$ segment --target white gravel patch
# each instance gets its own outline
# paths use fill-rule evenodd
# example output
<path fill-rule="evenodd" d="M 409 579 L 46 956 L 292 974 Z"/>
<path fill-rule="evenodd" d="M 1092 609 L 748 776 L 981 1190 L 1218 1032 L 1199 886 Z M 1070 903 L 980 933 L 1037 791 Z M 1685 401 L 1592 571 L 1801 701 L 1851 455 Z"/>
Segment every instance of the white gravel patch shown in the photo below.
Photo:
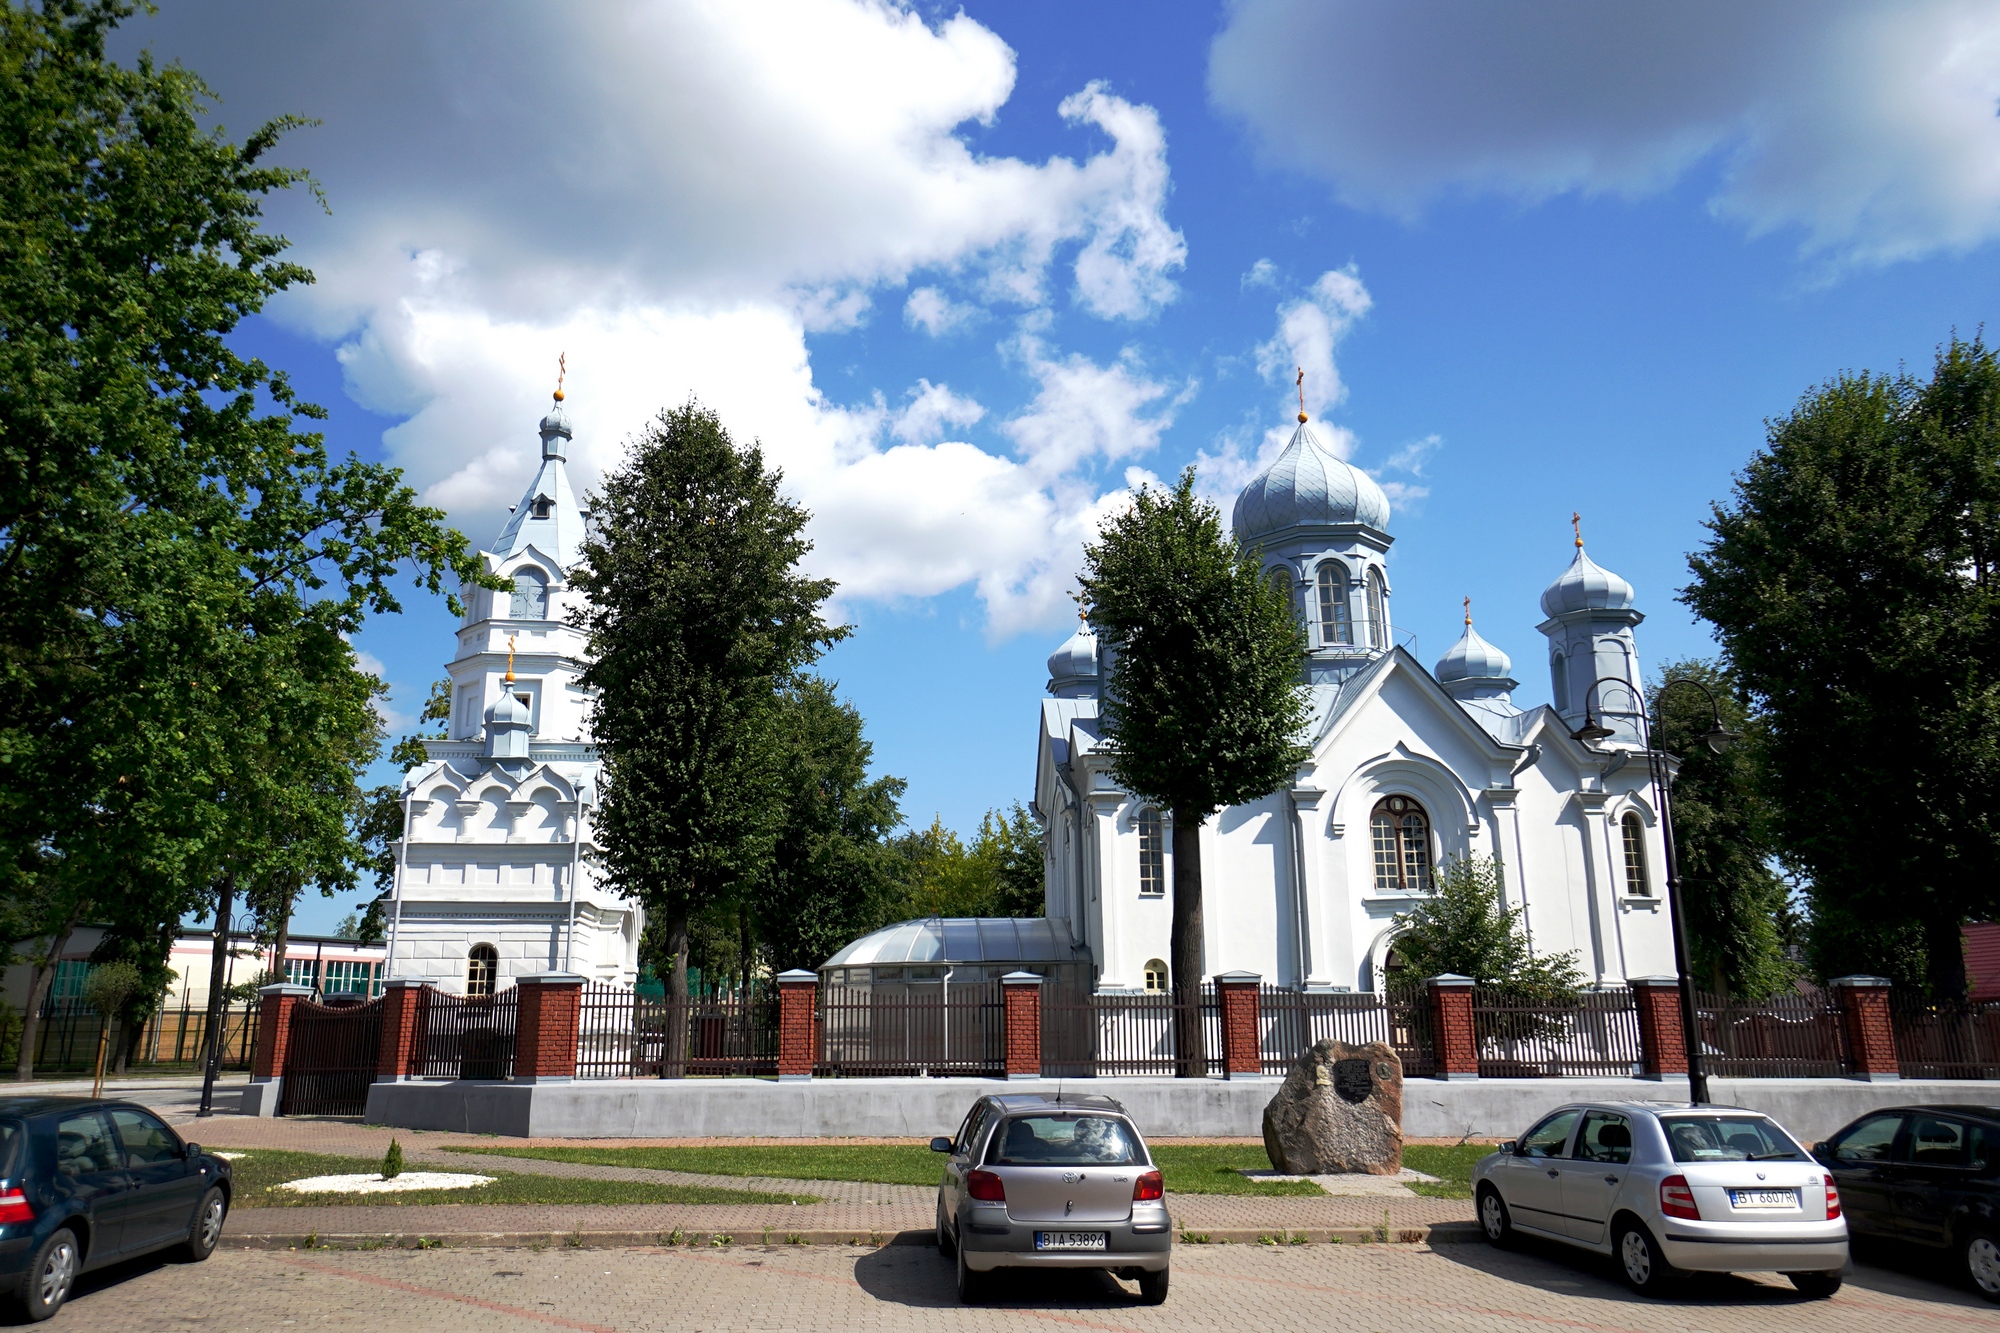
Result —
<path fill-rule="evenodd" d="M 352 1174 L 317 1176 L 282 1183 L 277 1188 L 306 1193 L 372 1194 L 427 1190 L 471 1188 L 494 1182 L 496 1177 L 473 1174 L 419 1171 L 404 1173 L 393 1179 L 384 1179 L 378 1174 Z"/>

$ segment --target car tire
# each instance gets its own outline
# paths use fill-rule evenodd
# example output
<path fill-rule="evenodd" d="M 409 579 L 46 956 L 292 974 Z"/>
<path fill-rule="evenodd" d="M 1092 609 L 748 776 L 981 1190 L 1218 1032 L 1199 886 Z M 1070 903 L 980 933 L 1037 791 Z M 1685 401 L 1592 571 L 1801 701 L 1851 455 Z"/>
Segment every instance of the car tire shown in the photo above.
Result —
<path fill-rule="evenodd" d="M 946 1227 L 941 1199 L 937 1205 L 936 1222 L 936 1244 L 939 1254 L 946 1259 L 954 1259 L 957 1248 L 954 1238 Z"/>
<path fill-rule="evenodd" d="M 73 1289 L 83 1258 L 82 1246 L 77 1233 L 69 1227 L 63 1227 L 52 1233 L 35 1252 L 22 1277 L 17 1302 L 29 1322 L 37 1322 L 48 1319 L 60 1309 Z"/>
<path fill-rule="evenodd" d="M 205 1193 L 190 1226 L 188 1237 L 182 1248 L 182 1257 L 189 1262 L 200 1262 L 208 1259 L 217 1246 L 227 1213 L 227 1197 L 220 1187 L 211 1186 Z"/>
<path fill-rule="evenodd" d="M 2000 1303 L 2000 1234 L 1987 1230 L 1976 1230 L 1966 1234 L 1961 1247 L 1962 1264 L 1965 1273 L 1979 1293 L 1990 1301 Z"/>
<path fill-rule="evenodd" d="M 1843 1285 L 1843 1274 L 1838 1270 L 1829 1272 L 1798 1272 L 1784 1274 L 1801 1295 L 1811 1299 L 1826 1299 L 1837 1293 Z"/>
<path fill-rule="evenodd" d="M 963 1247 L 956 1247 L 956 1276 L 959 1299 L 962 1304 L 971 1305 L 979 1303 L 984 1294 L 986 1275 L 975 1272 L 969 1268 Z"/>
<path fill-rule="evenodd" d="M 1666 1259 L 1657 1241 L 1644 1225 L 1636 1221 L 1626 1221 L 1617 1230 L 1613 1250 L 1613 1256 L 1623 1278 L 1634 1291 L 1644 1295 L 1659 1296 L 1668 1293 L 1676 1284 L 1680 1274 Z"/>
<path fill-rule="evenodd" d="M 1498 1247 L 1508 1247 L 1518 1238 L 1511 1222 L 1511 1215 L 1497 1189 L 1490 1185 L 1482 1185 L 1478 1193 L 1476 1211 L 1481 1233 L 1489 1243 Z"/>
<path fill-rule="evenodd" d="M 1159 1305 L 1165 1302 L 1169 1288 L 1169 1269 L 1163 1268 L 1156 1271 L 1141 1271 L 1138 1277 L 1139 1294 L 1141 1303 L 1149 1305 Z"/>

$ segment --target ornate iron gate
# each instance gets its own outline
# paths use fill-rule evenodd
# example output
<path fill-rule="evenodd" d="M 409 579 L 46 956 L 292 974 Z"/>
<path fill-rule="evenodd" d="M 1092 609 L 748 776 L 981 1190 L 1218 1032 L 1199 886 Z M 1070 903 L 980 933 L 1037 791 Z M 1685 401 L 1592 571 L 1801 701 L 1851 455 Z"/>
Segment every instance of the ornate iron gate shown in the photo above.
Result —
<path fill-rule="evenodd" d="M 361 1115 L 365 1110 L 368 1091 L 376 1076 L 384 1002 L 378 998 L 360 1006 L 329 1007 L 301 999 L 292 1009 L 278 1111 L 280 1115 Z"/>

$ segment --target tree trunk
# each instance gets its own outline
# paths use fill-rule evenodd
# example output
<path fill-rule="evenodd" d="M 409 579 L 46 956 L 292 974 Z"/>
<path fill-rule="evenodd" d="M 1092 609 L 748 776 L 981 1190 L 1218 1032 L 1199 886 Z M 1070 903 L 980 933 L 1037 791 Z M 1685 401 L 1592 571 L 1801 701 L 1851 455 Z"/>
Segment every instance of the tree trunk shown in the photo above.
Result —
<path fill-rule="evenodd" d="M 147 1021 L 153 1014 L 136 1014 L 128 1009 L 120 1018 L 120 1040 L 116 1055 L 114 1074 L 121 1077 L 126 1075 L 137 1056 Z"/>
<path fill-rule="evenodd" d="M 749 915 L 746 903 L 738 902 L 739 970 L 741 980 L 740 989 L 746 996 L 750 986 L 752 967 L 752 946 Z"/>
<path fill-rule="evenodd" d="M 1170 990 L 1174 1012 L 1173 1026 L 1177 1077 L 1204 1078 L 1207 1072 L 1205 1036 L 1201 1015 L 1203 935 L 1202 885 L 1199 834 L 1202 819 L 1177 812 L 1172 813 L 1173 889 L 1170 947 Z"/>
<path fill-rule="evenodd" d="M 40 1012 L 44 1005 L 64 949 L 67 945 L 81 911 L 80 907 L 73 910 L 59 932 L 52 935 L 49 950 L 35 959 L 27 1007 L 24 1012 L 20 1049 L 17 1064 L 16 1079 L 23 1082 L 32 1081 L 36 1042 L 39 1032 Z"/>
<path fill-rule="evenodd" d="M 666 984 L 667 1016 L 662 1071 L 662 1077 L 678 1078 L 684 1075 L 692 1015 L 688 994 L 689 914 L 685 906 L 677 906 L 668 916 L 662 947 L 671 960 Z"/>
<path fill-rule="evenodd" d="M 204 1079 L 200 1115 L 212 1114 L 213 1084 L 218 1073 L 223 1035 L 221 1031 L 226 1002 L 224 992 L 227 964 L 230 920 L 234 901 L 234 875 L 225 875 L 218 888 L 206 1022 L 204 1028 Z"/>
<path fill-rule="evenodd" d="M 1961 920 L 1955 916 L 1926 919 L 1924 925 L 1926 964 L 1926 982 L 1931 1002 L 1938 1003 L 1963 1001 L 1968 991 Z"/>

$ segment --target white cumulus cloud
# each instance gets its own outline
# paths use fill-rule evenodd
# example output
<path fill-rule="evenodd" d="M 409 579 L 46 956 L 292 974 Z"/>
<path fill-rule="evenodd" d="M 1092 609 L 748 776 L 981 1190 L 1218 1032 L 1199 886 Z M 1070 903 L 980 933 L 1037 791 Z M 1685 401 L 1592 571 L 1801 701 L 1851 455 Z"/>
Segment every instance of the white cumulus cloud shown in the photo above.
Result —
<path fill-rule="evenodd" d="M 1376 0 L 1238 0 L 1210 50 L 1210 95 L 1246 122 L 1269 157 L 1327 178 L 1346 202 L 1409 215 L 1442 192 L 1495 192 L 1532 201 L 1571 191 L 1640 196 L 1666 189 L 1704 160 L 1720 166 L 1711 209 L 1757 233 L 1793 229 L 1806 250 L 1843 262 L 1879 263 L 1977 246 L 2000 232 L 2000 7 L 1987 0 L 1682 0 L 1674 4 L 1608 4 L 1587 0 L 1446 0 L 1414 5 Z"/>

